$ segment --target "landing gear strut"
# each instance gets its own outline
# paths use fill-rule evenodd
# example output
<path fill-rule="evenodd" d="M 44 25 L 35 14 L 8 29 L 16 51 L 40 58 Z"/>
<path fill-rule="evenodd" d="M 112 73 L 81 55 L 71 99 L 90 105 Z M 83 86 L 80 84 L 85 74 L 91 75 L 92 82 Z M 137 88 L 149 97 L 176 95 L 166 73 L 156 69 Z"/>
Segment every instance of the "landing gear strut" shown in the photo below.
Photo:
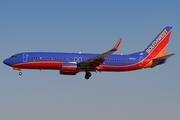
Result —
<path fill-rule="evenodd" d="M 88 71 L 86 71 L 85 79 L 89 79 L 90 78 L 92 74 Z"/>

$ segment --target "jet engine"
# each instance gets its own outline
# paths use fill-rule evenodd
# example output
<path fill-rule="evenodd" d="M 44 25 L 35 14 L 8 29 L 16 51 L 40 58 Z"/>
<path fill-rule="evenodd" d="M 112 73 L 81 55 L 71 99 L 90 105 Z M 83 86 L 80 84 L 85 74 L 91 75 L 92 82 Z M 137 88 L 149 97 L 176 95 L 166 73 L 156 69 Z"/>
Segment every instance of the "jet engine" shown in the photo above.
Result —
<path fill-rule="evenodd" d="M 76 75 L 78 73 L 78 69 L 77 64 L 71 63 L 63 63 L 62 65 L 62 69 L 60 70 L 60 74 L 63 75 Z"/>

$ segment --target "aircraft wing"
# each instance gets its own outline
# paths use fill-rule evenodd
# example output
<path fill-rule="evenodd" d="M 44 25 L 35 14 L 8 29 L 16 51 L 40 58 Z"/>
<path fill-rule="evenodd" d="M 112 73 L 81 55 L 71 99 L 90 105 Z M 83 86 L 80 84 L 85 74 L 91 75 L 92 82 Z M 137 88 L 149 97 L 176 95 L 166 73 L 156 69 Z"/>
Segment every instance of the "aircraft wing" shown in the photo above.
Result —
<path fill-rule="evenodd" d="M 110 55 L 116 51 L 117 51 L 122 40 L 121 38 L 114 47 L 114 48 L 104 53 L 94 57 L 86 60 L 79 63 L 78 64 L 80 68 L 96 68 L 101 64 L 106 64 L 104 62 L 106 57 Z"/>

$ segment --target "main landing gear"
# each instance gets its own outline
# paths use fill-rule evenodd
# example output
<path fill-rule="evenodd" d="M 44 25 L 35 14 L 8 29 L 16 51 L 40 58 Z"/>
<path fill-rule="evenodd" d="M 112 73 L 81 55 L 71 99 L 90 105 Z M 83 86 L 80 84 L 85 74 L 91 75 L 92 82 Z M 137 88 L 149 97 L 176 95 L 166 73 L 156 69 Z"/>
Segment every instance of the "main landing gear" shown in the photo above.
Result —
<path fill-rule="evenodd" d="M 89 79 L 90 78 L 92 74 L 88 71 L 86 71 L 85 78 L 85 79 Z"/>

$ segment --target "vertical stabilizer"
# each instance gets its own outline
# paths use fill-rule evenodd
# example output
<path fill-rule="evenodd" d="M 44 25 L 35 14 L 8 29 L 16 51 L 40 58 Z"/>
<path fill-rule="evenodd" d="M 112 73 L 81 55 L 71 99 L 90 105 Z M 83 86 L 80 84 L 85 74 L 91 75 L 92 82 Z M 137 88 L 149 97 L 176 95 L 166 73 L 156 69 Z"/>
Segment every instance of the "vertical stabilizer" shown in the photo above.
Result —
<path fill-rule="evenodd" d="M 168 26 L 166 26 L 160 33 L 151 43 L 144 51 L 147 55 L 148 56 L 152 58 L 155 58 L 160 57 L 165 55 L 166 50 L 170 36 L 172 29 L 172 27 Z"/>

